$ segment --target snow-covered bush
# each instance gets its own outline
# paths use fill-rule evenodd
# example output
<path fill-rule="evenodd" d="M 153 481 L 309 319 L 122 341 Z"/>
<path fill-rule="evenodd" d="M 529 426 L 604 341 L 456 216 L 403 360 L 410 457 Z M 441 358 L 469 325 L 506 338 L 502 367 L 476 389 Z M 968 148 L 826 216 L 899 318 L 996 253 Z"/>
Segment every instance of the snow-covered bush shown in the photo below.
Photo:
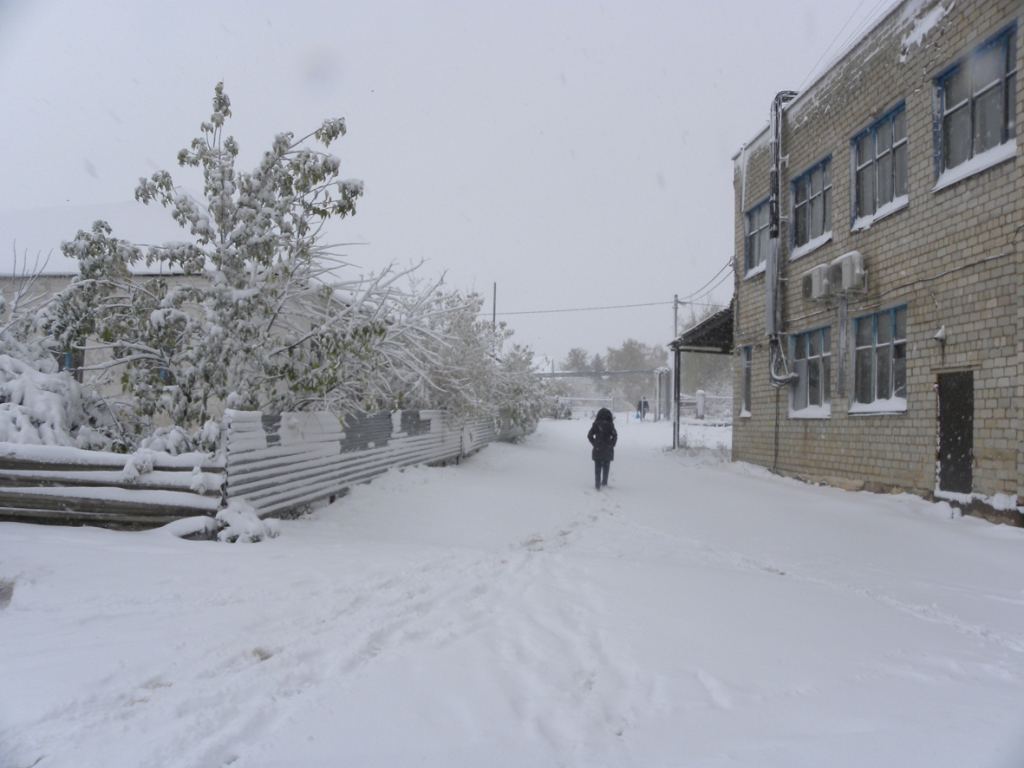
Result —
<path fill-rule="evenodd" d="M 71 447 L 109 449 L 116 431 L 112 416 L 103 403 L 79 383 L 69 371 L 61 371 L 48 340 L 39 334 L 37 324 L 39 309 L 32 297 L 33 276 L 24 276 L 16 286 L 10 302 L 0 297 L 0 395 L 0 442 Z"/>
<path fill-rule="evenodd" d="M 217 534 L 218 541 L 247 543 L 260 541 L 266 538 L 273 538 L 280 534 L 280 521 L 273 519 L 261 519 L 255 509 L 244 501 L 233 500 L 224 508 L 219 511 L 215 519 L 220 528 Z"/>
<path fill-rule="evenodd" d="M 514 343 L 499 357 L 495 395 L 499 423 L 503 426 L 513 426 L 532 429 L 540 419 L 550 400 L 545 381 L 535 375 L 532 349 Z"/>
<path fill-rule="evenodd" d="M 457 291 L 443 296 L 443 310 L 430 316 L 430 333 L 425 335 L 421 360 L 426 369 L 416 381 L 417 385 L 405 392 L 407 407 L 444 409 L 457 416 L 492 418 L 498 426 L 516 426 L 531 428 L 540 417 L 545 401 L 543 380 L 534 375 L 533 353 L 529 348 L 508 342 L 513 333 L 503 322 L 496 325 L 479 318 L 484 299 L 475 293 L 465 297 Z"/>

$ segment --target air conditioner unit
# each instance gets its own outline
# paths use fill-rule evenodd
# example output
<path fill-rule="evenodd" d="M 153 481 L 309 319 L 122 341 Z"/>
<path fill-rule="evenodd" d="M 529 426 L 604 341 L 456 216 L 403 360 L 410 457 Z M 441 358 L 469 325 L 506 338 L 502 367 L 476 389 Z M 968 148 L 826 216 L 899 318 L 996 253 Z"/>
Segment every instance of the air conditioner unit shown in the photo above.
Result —
<path fill-rule="evenodd" d="M 830 264 L 830 281 L 834 292 L 838 293 L 861 292 L 866 290 L 866 272 L 864 268 L 864 259 L 858 251 L 852 251 L 836 259 Z"/>
<path fill-rule="evenodd" d="M 830 284 L 829 265 L 820 265 L 809 270 L 802 275 L 802 295 L 805 300 L 817 301 L 828 298 L 830 291 Z"/>

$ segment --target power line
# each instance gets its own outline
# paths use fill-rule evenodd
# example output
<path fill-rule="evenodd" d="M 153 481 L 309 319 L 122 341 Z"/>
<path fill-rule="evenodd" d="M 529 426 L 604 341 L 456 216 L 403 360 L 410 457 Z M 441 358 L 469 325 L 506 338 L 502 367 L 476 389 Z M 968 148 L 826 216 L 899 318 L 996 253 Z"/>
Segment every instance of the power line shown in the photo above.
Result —
<path fill-rule="evenodd" d="M 713 285 L 712 285 L 698 295 L 694 294 L 690 294 L 697 300 L 684 299 L 680 299 L 680 303 L 690 304 L 701 305 L 700 299 L 702 299 L 709 295 L 723 283 L 732 276 L 727 272 Z M 714 304 L 704 304 L 704 306 L 718 306 Z"/>
<path fill-rule="evenodd" d="M 853 29 L 841 46 L 836 50 L 831 61 L 835 61 L 855 37 L 859 37 L 862 32 L 878 18 L 880 9 L 884 6 L 890 5 L 893 0 L 878 0 L 874 6 L 860 22 L 857 27 Z M 797 90 L 802 90 L 811 78 L 820 71 L 818 67 L 830 52 L 834 50 L 833 47 L 857 15 L 869 0 L 862 1 L 843 25 L 835 37 L 812 68 Z"/>
<path fill-rule="evenodd" d="M 825 49 L 806 77 L 797 90 L 802 90 L 809 80 L 817 71 L 818 67 L 826 57 L 832 50 L 835 44 L 843 34 L 850 23 L 868 0 L 862 0 L 862 1 L 843 25 L 832 41 Z"/>
<path fill-rule="evenodd" d="M 656 302 L 588 307 L 551 309 L 490 313 L 494 316 L 511 316 L 562 313 L 586 312 L 674 305 L 674 301 Z M 731 275 L 722 273 L 731 268 L 732 264 L 731 256 L 716 273 L 702 286 L 684 298 L 679 299 L 678 303 L 687 305 L 720 308 L 722 304 L 702 302 L 690 298 L 701 299 L 708 295 L 726 280 Z M 482 316 L 488 313 L 480 312 L 477 316 Z"/>
<path fill-rule="evenodd" d="M 687 300 L 693 297 L 701 298 L 704 294 L 698 295 L 720 275 L 724 271 L 732 266 L 732 256 L 725 263 L 719 271 L 702 286 L 679 301 L 686 301 L 688 303 L 692 303 Z M 722 282 L 720 281 L 715 287 Z"/>
<path fill-rule="evenodd" d="M 523 311 L 507 312 L 498 312 L 496 316 L 530 315 L 541 314 L 583 312 L 649 307 L 658 306 L 671 306 L 675 303 L 672 301 L 663 301 L 659 302 L 593 307 L 571 308 Z M 689 305 L 713 307 L 719 307 L 722 305 L 717 304 L 694 302 L 685 302 Z M 478 313 L 479 317 L 489 313 Z"/>
<path fill-rule="evenodd" d="M 496 313 L 500 316 L 518 315 L 539 314 L 598 311 L 616 309 L 636 308 L 641 307 L 660 306 L 673 305 L 671 301 L 657 302 L 637 304 L 619 305 L 596 307 L 575 308 L 540 310 Z"/>

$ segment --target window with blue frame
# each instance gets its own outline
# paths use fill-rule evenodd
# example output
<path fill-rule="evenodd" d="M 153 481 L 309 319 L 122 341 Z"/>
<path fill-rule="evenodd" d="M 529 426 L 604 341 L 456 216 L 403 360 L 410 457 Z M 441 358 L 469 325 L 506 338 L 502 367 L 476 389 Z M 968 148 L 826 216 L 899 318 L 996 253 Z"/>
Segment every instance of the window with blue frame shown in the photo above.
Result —
<path fill-rule="evenodd" d="M 888 410 L 906 410 L 906 334 L 907 312 L 906 305 L 855 319 L 854 399 L 856 404 L 869 405 L 884 401 L 894 406 Z"/>
<path fill-rule="evenodd" d="M 852 142 L 852 150 L 854 166 L 853 215 L 854 221 L 868 219 L 887 206 L 907 196 L 907 139 L 905 106 L 901 104 L 855 137 Z"/>
<path fill-rule="evenodd" d="M 742 364 L 741 413 L 749 415 L 751 411 L 752 383 L 752 345 L 742 346 Z"/>
<path fill-rule="evenodd" d="M 55 353 L 59 371 L 68 370 L 77 382 L 82 383 L 84 378 L 85 351 L 81 348 L 74 348 L 76 349 Z"/>
<path fill-rule="evenodd" d="M 765 201 L 748 211 L 746 215 L 746 256 L 745 271 L 749 273 L 764 263 L 770 246 L 769 237 L 769 209 L 768 200 Z"/>
<path fill-rule="evenodd" d="M 809 408 L 827 409 L 830 405 L 831 348 L 830 327 L 825 327 L 791 335 L 790 339 L 794 370 L 797 375 L 797 381 L 792 388 L 791 405 L 794 412 L 803 411 Z"/>
<path fill-rule="evenodd" d="M 1014 140 L 1016 104 L 1016 28 L 1015 24 L 988 41 L 940 75 L 935 82 L 939 111 L 936 135 L 938 139 L 937 158 L 939 172 L 954 168 L 975 157 Z"/>
<path fill-rule="evenodd" d="M 796 178 L 792 183 L 791 198 L 793 202 L 792 230 L 794 246 L 798 248 L 814 241 L 831 232 L 831 158 L 826 158 Z"/>
<path fill-rule="evenodd" d="M 161 384 L 169 386 L 176 384 L 175 377 L 172 369 L 164 365 L 165 362 L 169 363 L 172 360 L 175 353 L 175 344 L 165 344 L 161 346 L 162 353 L 161 357 L 153 362 L 152 369 L 155 373 L 156 378 Z"/>

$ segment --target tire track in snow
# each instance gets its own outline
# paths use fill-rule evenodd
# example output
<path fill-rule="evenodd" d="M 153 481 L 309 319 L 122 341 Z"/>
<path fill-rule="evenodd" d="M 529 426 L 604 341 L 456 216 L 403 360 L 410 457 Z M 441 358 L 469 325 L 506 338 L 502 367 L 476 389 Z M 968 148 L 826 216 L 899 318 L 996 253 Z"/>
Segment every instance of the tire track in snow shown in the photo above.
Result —
<path fill-rule="evenodd" d="M 309 617 L 276 610 L 281 617 L 262 621 L 237 642 L 206 645 L 201 638 L 190 638 L 175 650 L 170 666 L 147 661 L 132 673 L 118 675 L 89 694 L 58 706 L 25 729 L 31 736 L 3 734 L 20 754 L 48 755 L 61 743 L 70 757 L 79 741 L 99 740 L 117 730 L 142 728 L 161 733 L 150 754 L 133 761 L 137 766 L 223 765 L 237 749 L 226 749 L 224 745 L 248 743 L 248 737 L 280 718 L 284 710 L 321 686 L 357 673 L 391 650 L 414 642 L 429 642 L 461 632 L 470 632 L 483 613 L 473 608 L 486 593 L 477 583 L 490 571 L 490 581 L 500 569 L 487 558 L 470 560 L 446 557 L 403 570 L 364 579 L 341 588 L 324 582 L 316 588 L 323 594 L 322 609 Z M 464 611 L 465 626 L 431 626 L 431 615 L 457 603 Z M 242 597 L 235 593 L 222 595 L 227 603 Z M 266 690 L 276 691 L 274 698 L 264 701 Z"/>
<path fill-rule="evenodd" d="M 501 687 L 524 728 L 549 746 L 559 760 L 569 764 L 595 759 L 615 765 L 624 754 L 623 738 L 632 727 L 644 702 L 634 663 L 629 654 L 616 647 L 604 627 L 610 622 L 608 614 L 587 584 L 586 577 L 566 561 L 565 550 L 571 530 L 558 529 L 549 550 L 535 550 L 536 538 L 529 541 L 528 577 L 503 586 L 505 604 L 512 607 L 499 618 L 498 633 L 501 640 L 498 651 L 509 672 Z"/>
<path fill-rule="evenodd" d="M 788 577 L 804 583 L 811 584 L 842 592 L 855 594 L 904 613 L 920 620 L 945 626 L 971 638 L 992 642 L 1012 652 L 1024 654 L 1024 636 L 1005 632 L 983 624 L 977 624 L 960 619 L 957 615 L 934 606 L 925 606 L 849 582 L 827 578 L 819 574 L 802 572 L 797 567 L 782 565 L 755 558 L 736 552 L 717 549 L 701 540 L 679 536 L 641 524 L 618 520 L 617 524 L 632 531 L 642 534 L 644 538 L 660 542 L 670 541 L 701 557 L 704 561 L 728 565 L 741 569 Z"/>
<path fill-rule="evenodd" d="M 443 647 L 482 630 L 499 627 L 507 643 L 506 652 L 525 661 L 517 667 L 520 685 L 531 679 L 539 695 L 522 694 L 527 719 L 539 733 L 558 718 L 570 720 L 564 727 L 582 734 L 590 730 L 625 729 L 625 718 L 609 703 L 625 699 L 628 688 L 589 619 L 598 611 L 555 564 L 548 539 L 541 537 L 517 545 L 506 554 L 451 554 L 341 585 L 322 580 L 305 585 L 321 598 L 317 612 L 298 616 L 280 601 L 250 622 L 252 630 L 230 642 L 205 643 L 201 637 L 182 639 L 166 664 L 152 657 L 129 672 L 112 676 L 89 693 L 56 707 L 25 728 L 25 734 L 2 734 L 18 755 L 56 765 L 66 764 L 80 747 L 92 754 L 111 754 L 111 764 L 128 764 L 117 757 L 116 739 L 105 748 L 101 744 L 120 731 L 148 731 L 155 735 L 145 755 L 135 755 L 127 762 L 140 767 L 177 765 L 221 766 L 240 761 L 256 738 L 328 688 L 342 686 L 398 654 L 413 653 L 418 646 Z M 549 652 L 568 670 L 566 707 L 547 711 L 543 703 L 552 695 Z M 210 598 L 215 603 L 229 604 L 247 597 L 238 586 Z M 562 528 L 553 536 L 558 548 L 564 546 L 574 531 Z M 537 673 L 537 649 L 546 656 Z M 614 695 L 594 697 L 594 691 L 614 691 Z M 561 727 L 547 737 L 556 743 Z M 572 751 L 564 742 L 557 748 Z"/>

